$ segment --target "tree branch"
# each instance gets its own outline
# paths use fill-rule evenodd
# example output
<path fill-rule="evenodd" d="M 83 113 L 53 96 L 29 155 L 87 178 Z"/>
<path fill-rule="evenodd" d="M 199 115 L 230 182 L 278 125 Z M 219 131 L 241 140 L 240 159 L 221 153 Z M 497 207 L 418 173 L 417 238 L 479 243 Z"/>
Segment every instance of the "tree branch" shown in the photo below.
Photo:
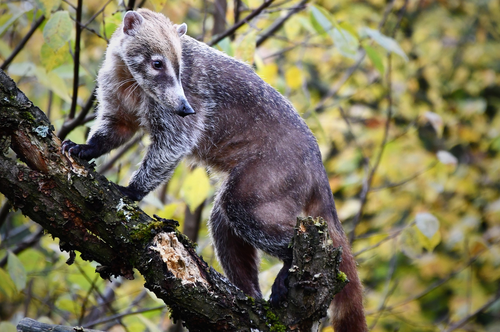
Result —
<path fill-rule="evenodd" d="M 334 295 L 342 289 L 346 282 L 338 276 L 338 266 L 341 256 L 341 248 L 333 248 L 324 222 L 310 218 L 299 218 L 293 242 L 294 256 L 290 273 L 288 297 L 280 307 L 271 309 L 266 301 L 253 299 L 247 296 L 220 274 L 211 268 L 198 256 L 192 243 L 176 229 L 178 222 L 147 215 L 132 202 L 122 196 L 117 188 L 85 161 L 75 160 L 61 153 L 60 141 L 44 113 L 32 104 L 4 72 L 0 71 L 0 158 L 0 190 L 16 208 L 41 225 L 54 237 L 59 237 L 61 250 L 80 251 L 82 259 L 97 261 L 100 265 L 96 269 L 104 279 L 114 275 L 132 279 L 134 267 L 144 276 L 146 287 L 169 306 L 174 320 L 183 320 L 190 331 L 237 331 L 254 329 L 264 331 L 279 327 L 283 330 L 308 331 L 325 315 Z M 18 155 L 11 159 L 12 153 L 4 153 L 10 148 Z"/>
<path fill-rule="evenodd" d="M 261 13 L 264 9 L 268 7 L 272 4 L 274 0 L 266 0 L 263 4 L 251 12 L 251 13 L 241 20 L 233 25 L 233 26 L 220 35 L 214 37 L 211 41 L 207 43 L 210 46 L 216 45 L 219 42 L 225 38 L 232 35 L 233 34 L 242 26 Z"/>
<path fill-rule="evenodd" d="M 7 68 L 17 55 L 24 47 L 36 30 L 42 23 L 45 19 L 45 15 L 42 15 L 35 21 L 28 32 L 23 38 L 10 55 L 2 64 L 0 67 L 0 69 L 4 70 Z"/>

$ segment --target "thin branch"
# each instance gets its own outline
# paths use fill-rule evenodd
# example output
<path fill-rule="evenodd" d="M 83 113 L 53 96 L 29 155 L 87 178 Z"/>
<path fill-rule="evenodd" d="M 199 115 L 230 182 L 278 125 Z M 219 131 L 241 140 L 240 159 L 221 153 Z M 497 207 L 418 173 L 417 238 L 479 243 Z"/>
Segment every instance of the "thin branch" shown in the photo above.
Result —
<path fill-rule="evenodd" d="M 96 282 L 100 276 L 96 273 L 94 280 L 91 280 L 87 273 L 83 270 L 79 264 L 75 264 L 80 273 L 86 280 L 91 286 L 87 293 L 87 295 L 84 300 L 82 306 L 82 310 L 78 325 L 82 325 L 84 317 L 86 304 L 91 293 L 94 290 L 102 301 L 104 306 L 106 306 L 112 314 L 117 315 L 117 312 L 110 301 L 109 303 L 106 298 L 102 293 L 96 286 Z M 117 323 L 121 325 L 126 331 L 128 331 L 127 327 L 122 323 L 121 319 L 116 319 Z"/>
<path fill-rule="evenodd" d="M 397 237 L 400 234 L 407 228 L 415 224 L 415 220 L 413 222 L 395 231 L 394 232 L 378 242 L 357 252 L 356 252 L 352 255 L 357 256 L 358 256 L 381 245 L 386 242 Z"/>
<path fill-rule="evenodd" d="M 362 148 L 360 144 L 358 143 L 357 138 L 354 134 L 351 124 L 343 108 L 339 107 L 340 114 L 344 121 L 347 125 L 348 131 L 350 136 L 354 142 L 355 145 L 357 149 L 360 153 L 363 159 L 368 165 L 369 167 L 369 161 L 367 157 L 365 156 Z"/>
<path fill-rule="evenodd" d="M 86 310 L 86 306 L 89 301 L 90 296 L 95 288 L 96 286 L 97 280 L 99 280 L 99 275 L 95 274 L 94 278 L 90 283 L 90 287 L 86 293 L 86 294 L 81 304 L 81 307 L 80 316 L 78 320 L 78 325 L 81 325 L 83 321 L 85 314 Z M 89 279 L 87 275 L 80 266 L 79 264 L 75 264 L 78 269 L 81 275 L 83 275 L 85 279 L 89 282 Z"/>
<path fill-rule="evenodd" d="M 14 254 L 17 254 L 27 249 L 32 247 L 37 244 L 44 233 L 42 228 L 39 228 L 39 230 L 24 241 L 18 244 L 15 248 L 11 250 Z M 7 255 L 1 260 L 0 261 L 0 267 L 4 268 L 3 267 L 7 264 L 8 257 Z"/>
<path fill-rule="evenodd" d="M 360 196 L 360 207 L 356 215 L 353 220 L 353 225 L 349 237 L 350 242 L 352 243 L 355 237 L 355 230 L 361 219 L 364 207 L 367 201 L 367 197 L 369 192 L 376 172 L 380 164 L 386 145 L 388 141 L 390 124 L 392 117 L 393 106 L 392 91 L 392 53 L 388 53 L 388 64 L 387 75 L 388 93 L 387 97 L 389 103 L 388 107 L 383 139 L 382 140 L 379 151 L 374 164 L 371 168 L 367 177 L 364 182 Z M 392 34 L 394 36 L 399 27 L 408 2 L 408 0 L 405 0 L 405 2 L 399 13 L 398 20 Z M 383 22 L 388 18 L 385 16 Z"/>
<path fill-rule="evenodd" d="M 134 10 L 135 4 L 135 0 L 129 0 L 128 5 L 127 3 L 126 10 L 129 11 Z"/>
<path fill-rule="evenodd" d="M 81 25 L 83 1 L 82 0 L 78 0 L 78 3 L 76 11 L 76 26 L 75 24 L 76 32 L 75 42 L 74 57 L 73 84 L 73 92 L 72 101 L 68 118 L 72 120 L 75 116 L 77 104 L 78 95 L 79 79 L 80 53 L 80 45 L 82 28 Z"/>
<path fill-rule="evenodd" d="M 307 0 L 302 0 L 297 6 L 292 9 L 283 17 L 273 23 L 265 33 L 258 38 L 256 42 L 256 46 L 258 47 L 263 43 L 270 37 L 275 34 L 277 30 L 281 28 L 284 23 L 291 17 L 295 14 L 302 10 L 306 8 L 305 4 L 309 1 Z"/>
<path fill-rule="evenodd" d="M 143 136 L 144 135 L 138 135 L 132 140 L 123 146 L 107 163 L 101 166 L 98 170 L 100 174 L 103 174 L 112 168 L 115 162 L 122 157 L 125 153 L 142 140 Z"/>
<path fill-rule="evenodd" d="M 386 282 L 383 300 L 381 302 L 379 306 L 379 311 L 373 321 L 369 329 L 369 330 L 373 330 L 378 322 L 378 321 L 383 313 L 386 306 L 386 304 L 390 297 L 394 292 L 397 287 L 397 280 L 396 283 L 390 288 L 389 289 L 390 283 L 393 278 L 397 263 L 396 254 L 394 254 L 391 259 L 390 265 L 389 268 L 389 272 L 386 278 Z"/>
<path fill-rule="evenodd" d="M 432 163 L 424 169 L 418 172 L 412 176 L 406 179 L 396 183 L 391 183 L 378 187 L 369 189 L 370 192 L 380 191 L 386 189 L 393 188 L 404 185 L 405 184 L 415 179 L 421 175 L 435 167 L 438 163 L 439 162 L 435 161 Z"/>
<path fill-rule="evenodd" d="M 7 219 L 8 215 L 9 215 L 11 206 L 12 206 L 9 200 L 6 200 L 2 207 L 0 209 L 0 228 L 1 228 Z"/>
<path fill-rule="evenodd" d="M 124 313 L 111 316 L 98 321 L 94 321 L 84 325 L 84 327 L 88 328 L 93 327 L 97 325 L 109 322 L 118 319 L 125 317 L 143 313 L 148 312 L 160 310 L 164 309 L 167 306 L 164 305 L 150 308 L 141 309 L 133 312 L 126 312 Z"/>
<path fill-rule="evenodd" d="M 485 252 L 491 248 L 491 246 L 498 244 L 500 241 L 495 241 L 488 247 L 482 249 L 474 256 L 463 265 L 454 271 L 450 273 L 447 277 L 438 280 L 424 290 L 417 294 L 412 296 L 409 298 L 393 305 L 385 308 L 385 310 L 390 311 L 397 307 L 405 305 L 411 302 L 419 299 L 423 297 L 442 285 L 460 273 L 471 265 L 479 258 L 481 254 Z"/>
<path fill-rule="evenodd" d="M 385 149 L 389 134 L 390 123 L 392 118 L 392 81 L 391 79 L 392 69 L 391 52 L 388 55 L 388 69 L 387 73 L 388 83 L 388 93 L 387 98 L 389 103 L 387 113 L 383 139 L 380 144 L 379 152 L 377 156 L 374 164 L 371 168 L 368 175 L 363 183 L 362 190 L 360 196 L 360 207 L 358 211 L 353 220 L 353 224 L 352 229 L 349 235 L 349 239 L 352 244 L 355 237 L 355 231 L 356 227 L 359 223 L 363 214 L 364 207 L 367 201 L 367 197 L 371 187 L 373 179 L 377 170 L 379 166 Z"/>
<path fill-rule="evenodd" d="M 112 0 L 108 0 L 102 7 L 102 8 L 93 15 L 82 27 L 83 28 L 87 28 L 88 25 L 95 20 L 95 19 L 100 13 L 104 11 L 104 10 L 110 2 L 114 1 Z"/>
<path fill-rule="evenodd" d="M 9 65 L 24 47 L 30 38 L 31 38 L 35 31 L 42 23 L 45 19 L 45 15 L 41 15 L 33 24 L 28 32 L 23 38 L 10 55 L 4 62 L 0 67 L 0 69 L 4 70 L 5 71 Z"/>
<path fill-rule="evenodd" d="M 355 63 L 345 71 L 340 79 L 332 86 L 328 92 L 316 105 L 313 109 L 304 114 L 304 117 L 308 116 L 310 112 L 315 112 L 322 108 L 327 101 L 331 98 L 337 95 L 337 94 L 340 89 L 347 81 L 359 67 L 364 59 L 366 53 L 364 49 L 361 49 L 358 53 L 358 55 Z"/>
<path fill-rule="evenodd" d="M 445 332 L 450 332 L 460 328 L 473 318 L 477 316 L 479 314 L 483 312 L 498 301 L 500 298 L 500 291 L 497 291 L 496 295 L 483 305 L 474 312 L 461 320 L 455 323 L 446 329 Z"/>
<path fill-rule="evenodd" d="M 274 0 L 266 0 L 263 4 L 254 10 L 248 15 L 243 19 L 236 23 L 230 28 L 220 35 L 216 36 L 211 41 L 207 43 L 210 47 L 216 44 L 225 38 L 232 35 L 233 34 L 242 26 L 247 23 L 255 17 L 259 15 L 264 9 L 268 7 L 272 4 Z"/>
<path fill-rule="evenodd" d="M 62 125 L 60 130 L 57 136 L 62 140 L 74 129 L 79 126 L 90 121 L 95 117 L 92 114 L 92 118 L 88 119 L 87 115 L 92 108 L 96 99 L 96 88 L 95 86 L 89 98 L 77 117 L 73 119 L 67 121 Z"/>

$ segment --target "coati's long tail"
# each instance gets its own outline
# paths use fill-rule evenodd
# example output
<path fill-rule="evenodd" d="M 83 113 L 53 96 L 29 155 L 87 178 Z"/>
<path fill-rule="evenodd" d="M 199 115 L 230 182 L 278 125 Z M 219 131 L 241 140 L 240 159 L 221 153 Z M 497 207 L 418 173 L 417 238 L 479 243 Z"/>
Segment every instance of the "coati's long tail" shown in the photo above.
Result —
<path fill-rule="evenodd" d="M 338 269 L 345 273 L 350 281 L 340 293 L 336 294 L 332 303 L 331 312 L 332 322 L 335 332 L 364 332 L 368 331 L 365 319 L 363 307 L 363 288 L 357 273 L 356 264 L 345 235 L 330 231 L 330 234 L 336 246 L 341 245 L 343 249 L 342 261 Z"/>

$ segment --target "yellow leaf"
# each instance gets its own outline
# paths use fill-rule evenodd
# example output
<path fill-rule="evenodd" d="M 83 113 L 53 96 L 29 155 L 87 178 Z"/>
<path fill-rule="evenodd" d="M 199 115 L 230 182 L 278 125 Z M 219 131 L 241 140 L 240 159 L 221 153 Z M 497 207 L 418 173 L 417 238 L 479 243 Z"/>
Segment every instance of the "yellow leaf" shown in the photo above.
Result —
<path fill-rule="evenodd" d="M 165 205 L 161 213 L 157 213 L 163 218 L 168 219 L 174 218 L 174 215 L 176 211 L 180 204 L 181 203 L 170 203 L 172 204 Z"/>
<path fill-rule="evenodd" d="M 296 16 L 292 16 L 292 18 L 286 21 L 284 25 L 285 34 L 289 40 L 295 40 L 299 32 L 300 32 L 301 24 Z"/>
<path fill-rule="evenodd" d="M 56 94 L 62 99 L 67 102 L 71 102 L 69 91 L 69 86 L 65 82 L 60 76 L 53 72 L 47 73 L 45 68 L 39 67 L 35 67 L 35 75 L 40 83 L 44 86 L 51 90 Z"/>
<path fill-rule="evenodd" d="M 441 239 L 441 235 L 439 230 L 430 238 L 429 238 L 425 235 L 416 227 L 412 227 L 419 242 L 427 251 L 432 252 L 436 246 L 440 243 Z"/>
<path fill-rule="evenodd" d="M 247 33 L 239 38 L 236 44 L 234 51 L 234 57 L 245 62 L 249 63 L 253 63 L 254 56 L 256 45 L 256 40 L 257 32 L 258 31 L 254 30 L 248 33 Z"/>
<path fill-rule="evenodd" d="M 258 68 L 257 73 L 261 78 L 269 84 L 273 85 L 276 81 L 278 74 L 278 66 L 274 63 L 270 63 L 272 64 L 263 65 L 262 67 Z"/>
<path fill-rule="evenodd" d="M 204 169 L 201 168 L 197 168 L 187 176 L 182 186 L 181 191 L 181 195 L 192 212 L 207 198 L 210 188 L 210 184 L 209 179 Z"/>
<path fill-rule="evenodd" d="M 56 50 L 50 47 L 48 44 L 44 43 L 42 46 L 40 55 L 42 64 L 48 72 L 58 67 L 71 59 L 69 51 L 69 47 L 68 43 L 64 44 L 63 46 Z"/>
<path fill-rule="evenodd" d="M 296 67 L 291 67 L 293 68 L 288 69 L 285 74 L 285 79 L 288 86 L 292 89 L 296 89 L 300 87 L 302 83 L 302 73 L 300 69 Z"/>
<path fill-rule="evenodd" d="M 399 242 L 401 250 L 405 255 L 413 259 L 418 258 L 423 254 L 423 248 L 420 240 L 416 234 L 418 230 L 416 227 L 407 227 L 401 234 L 399 238 Z M 420 233 L 424 238 L 426 237 Z"/>
<path fill-rule="evenodd" d="M 155 10 L 155 11 L 160 12 L 162 10 L 166 3 L 166 0 L 150 0 L 151 4 L 152 3 Z"/>

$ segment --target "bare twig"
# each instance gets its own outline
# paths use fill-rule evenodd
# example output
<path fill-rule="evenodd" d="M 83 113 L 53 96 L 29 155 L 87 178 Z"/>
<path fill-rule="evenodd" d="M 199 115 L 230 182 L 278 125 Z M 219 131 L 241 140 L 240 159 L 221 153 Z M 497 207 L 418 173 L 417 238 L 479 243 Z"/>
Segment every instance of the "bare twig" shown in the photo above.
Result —
<path fill-rule="evenodd" d="M 120 158 L 129 150 L 134 146 L 139 143 L 142 139 L 143 135 L 138 135 L 132 140 L 123 146 L 108 162 L 100 167 L 98 171 L 102 174 L 106 173 L 107 171 L 111 169 L 116 161 Z"/>
<path fill-rule="evenodd" d="M 30 29 L 13 51 L 10 55 L 3 63 L 0 67 L 0 69 L 5 70 L 23 48 L 39 26 L 40 26 L 45 19 L 45 15 L 42 15 L 33 23 Z"/>
<path fill-rule="evenodd" d="M 92 108 L 94 104 L 96 97 L 95 93 L 97 88 L 95 86 L 89 98 L 77 117 L 71 120 L 67 121 L 62 125 L 60 130 L 57 136 L 62 140 L 74 129 L 79 126 L 93 119 L 94 114 L 89 120 L 87 116 L 89 112 Z"/>
<path fill-rule="evenodd" d="M 43 235 L 43 229 L 39 227 L 39 230 L 35 233 L 26 238 L 23 242 L 19 243 L 15 248 L 11 250 L 14 254 L 17 254 L 37 244 L 40 239 Z M 8 258 L 7 255 L 1 260 L 0 261 L 0 267 L 4 267 L 7 263 Z"/>
<path fill-rule="evenodd" d="M 233 34 L 242 26 L 247 23 L 255 17 L 259 15 L 264 9 L 268 7 L 272 4 L 274 0 L 266 0 L 263 4 L 251 12 L 251 13 L 241 20 L 233 25 L 233 26 L 220 35 L 217 36 L 207 43 L 210 47 L 216 44 L 225 38 L 232 35 Z"/>
<path fill-rule="evenodd" d="M 363 214 L 364 207 L 367 201 L 367 197 L 371 187 L 374 176 L 377 170 L 383 155 L 385 149 L 389 134 L 390 123 L 392 118 L 392 81 L 391 79 L 392 69 L 391 52 L 388 55 L 388 69 L 387 73 L 388 83 L 388 94 L 387 98 L 389 103 L 387 113 L 383 139 L 380 144 L 379 152 L 373 165 L 370 169 L 368 174 L 366 178 L 364 179 L 362 189 L 360 196 L 360 207 L 358 211 L 353 220 L 353 224 L 352 229 L 349 235 L 349 239 L 352 244 L 355 237 L 355 231 L 356 227 L 359 223 Z"/>
<path fill-rule="evenodd" d="M 95 19 L 100 13 L 104 11 L 104 10 L 110 2 L 114 1 L 112 0 L 108 0 L 102 7 L 102 8 L 93 15 L 82 27 L 83 28 L 87 28 L 88 25 L 95 20 Z"/>
<path fill-rule="evenodd" d="M 5 221 L 6 221 L 10 211 L 11 205 L 10 201 L 6 200 L 2 207 L 0 209 L 0 228 L 2 227 Z"/>
<path fill-rule="evenodd" d="M 370 250 L 380 246 L 382 244 L 390 240 L 395 238 L 400 234 L 407 228 L 415 224 L 415 222 L 413 222 L 395 231 L 394 232 L 378 242 L 357 252 L 356 252 L 352 255 L 357 256 L 358 256 Z"/>
<path fill-rule="evenodd" d="M 129 11 L 134 10 L 135 4 L 135 0 L 129 0 L 128 5 L 127 3 L 126 10 Z"/>
<path fill-rule="evenodd" d="M 393 278 L 397 263 L 396 254 L 394 254 L 391 259 L 391 261 L 389 267 L 389 272 L 386 278 L 386 283 L 385 287 L 384 296 L 379 306 L 379 311 L 373 321 L 369 329 L 369 330 L 373 330 L 382 314 L 383 314 L 386 304 L 390 297 L 394 292 L 397 287 L 397 280 L 396 282 L 390 289 L 389 287 L 391 282 Z"/>
<path fill-rule="evenodd" d="M 405 184 L 415 179 L 421 175 L 435 167 L 438 163 L 439 162 L 435 161 L 432 163 L 424 169 L 418 172 L 412 176 L 406 179 L 396 183 L 391 183 L 378 187 L 369 189 L 370 192 L 380 191 L 386 189 L 397 187 Z"/>
<path fill-rule="evenodd" d="M 257 39 L 256 44 L 257 47 L 261 45 L 263 43 L 270 37 L 275 34 L 277 30 L 281 28 L 284 23 L 292 16 L 307 7 L 304 5 L 309 1 L 307 0 L 302 0 L 297 6 L 292 9 L 283 17 L 273 23 L 266 32 Z"/>
<path fill-rule="evenodd" d="M 75 116 L 77 104 L 78 95 L 79 77 L 80 55 L 80 45 L 82 28 L 81 25 L 83 1 L 82 0 L 78 0 L 76 12 L 76 26 L 75 24 L 76 32 L 75 42 L 74 57 L 73 85 L 73 92 L 72 101 L 68 118 L 72 120 Z"/>
<path fill-rule="evenodd" d="M 163 306 L 159 306 L 150 308 L 141 309 L 133 312 L 126 312 L 124 313 L 111 316 L 98 321 L 91 322 L 87 324 L 85 324 L 85 327 L 89 328 L 101 324 L 125 317 L 143 313 L 148 312 L 154 311 L 161 310 L 165 308 L 165 305 L 161 305 Z"/>
<path fill-rule="evenodd" d="M 450 332 L 455 330 L 458 329 L 464 325 L 469 321 L 478 315 L 486 310 L 500 299 L 500 291 L 497 291 L 496 295 L 493 297 L 482 306 L 476 310 L 476 311 L 465 317 L 459 321 L 453 324 L 444 331 L 446 332 Z"/>
<path fill-rule="evenodd" d="M 362 190 L 360 194 L 360 207 L 353 220 L 352 230 L 349 235 L 350 242 L 352 243 L 355 237 L 355 230 L 360 221 L 363 214 L 364 207 L 367 201 L 367 197 L 371 187 L 373 179 L 382 158 L 386 145 L 388 141 L 390 124 L 392 117 L 393 106 L 392 91 L 392 54 L 388 52 L 388 63 L 387 76 L 388 94 L 387 96 L 389 105 L 388 106 L 386 121 L 384 129 L 384 135 L 380 147 L 379 152 L 372 167 L 370 169 L 368 174 L 363 183 Z M 393 31 L 393 37 L 399 27 L 399 26 L 407 6 L 408 0 L 405 0 L 405 2 L 399 13 L 398 21 Z M 383 22 L 388 18 L 385 16 Z"/>
<path fill-rule="evenodd" d="M 482 249 L 478 252 L 462 266 L 452 272 L 447 276 L 435 282 L 428 287 L 424 290 L 417 294 L 412 296 L 407 299 L 395 304 L 391 306 L 386 307 L 385 310 L 390 311 L 397 307 L 405 305 L 411 302 L 419 299 L 423 297 L 442 285 L 457 275 L 474 263 L 480 256 L 483 253 L 490 249 L 490 247 L 499 243 L 500 241 L 491 242 L 491 246 Z"/>

